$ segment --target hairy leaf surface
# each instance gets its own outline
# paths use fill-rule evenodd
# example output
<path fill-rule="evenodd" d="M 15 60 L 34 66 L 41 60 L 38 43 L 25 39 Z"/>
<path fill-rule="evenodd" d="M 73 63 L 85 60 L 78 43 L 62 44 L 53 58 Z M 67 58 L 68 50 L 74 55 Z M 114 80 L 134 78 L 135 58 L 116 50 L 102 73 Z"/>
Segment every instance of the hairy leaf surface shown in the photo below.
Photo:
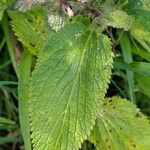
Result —
<path fill-rule="evenodd" d="M 143 115 L 139 111 L 132 103 L 126 100 L 119 97 L 114 97 L 112 98 L 108 98 L 100 110 L 99 113 L 95 128 L 92 132 L 91 136 L 91 140 L 95 145 L 98 150 L 108 149 L 113 150 L 149 150 L 150 146 L 150 123 L 148 119 Z"/>
<path fill-rule="evenodd" d="M 132 26 L 131 33 L 131 34 L 136 38 L 147 41 L 150 41 L 150 32 L 149 32 L 145 30 L 144 29 L 144 28 L 136 23 Z"/>
<path fill-rule="evenodd" d="M 46 23 L 46 17 L 45 13 L 42 9 L 38 8 L 35 8 L 34 10 L 27 12 L 20 12 L 16 11 L 12 12 L 9 13 L 11 18 L 12 18 L 12 23 L 13 29 L 15 32 L 15 33 L 24 46 L 26 46 L 31 53 L 35 55 L 37 55 L 43 48 L 46 40 L 51 32 L 50 31 Z"/>
<path fill-rule="evenodd" d="M 125 12 L 121 10 L 115 8 L 114 6 L 104 5 L 102 8 L 103 13 L 96 19 L 100 22 L 100 23 L 104 25 L 105 23 L 107 26 L 111 26 L 115 28 L 122 28 L 127 31 L 131 28 L 134 22 L 134 21 L 133 17 L 129 15 Z"/>
<path fill-rule="evenodd" d="M 145 31 L 150 32 L 150 18 L 149 20 L 150 16 L 150 1 L 148 0 L 130 0 L 128 4 L 127 5 L 127 13 L 133 16 L 135 20 L 138 24 L 139 25 L 143 27 Z"/>
<path fill-rule="evenodd" d="M 146 31 L 150 32 L 150 18 L 149 20 L 150 16 L 150 10 L 143 10 L 137 9 L 139 10 L 135 10 L 133 15 L 134 15 L 135 18 L 138 23 L 142 26 L 143 26 Z"/>
<path fill-rule="evenodd" d="M 33 146 L 35 150 L 76 150 L 87 137 L 90 133 L 90 131 L 93 127 L 97 115 L 97 111 L 102 102 L 107 89 L 111 73 L 112 64 L 113 60 L 112 61 L 111 43 L 109 39 L 104 35 L 93 32 L 87 30 L 83 24 L 79 23 L 71 23 L 66 26 L 48 39 L 48 44 L 45 51 L 40 55 L 38 63 L 32 75 L 30 87 L 29 102 L 31 121 L 31 126 L 33 142 Z"/>
<path fill-rule="evenodd" d="M 131 27 L 133 23 L 133 18 L 124 12 L 120 10 L 116 10 L 114 11 L 107 11 L 110 13 L 107 13 L 107 15 L 105 19 L 106 19 L 105 21 L 108 26 L 111 26 L 115 28 L 122 28 L 126 30 L 129 30 Z"/>

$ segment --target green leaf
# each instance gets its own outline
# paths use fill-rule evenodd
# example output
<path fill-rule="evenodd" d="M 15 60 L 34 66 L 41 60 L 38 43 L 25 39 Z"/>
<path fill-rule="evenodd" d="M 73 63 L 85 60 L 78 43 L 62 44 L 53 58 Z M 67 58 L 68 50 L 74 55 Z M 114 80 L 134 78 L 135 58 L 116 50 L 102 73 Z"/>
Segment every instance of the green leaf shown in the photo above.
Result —
<path fill-rule="evenodd" d="M 0 117 L 0 124 L 6 124 L 15 125 L 15 122 L 6 118 L 2 117 Z"/>
<path fill-rule="evenodd" d="M 51 32 L 48 27 L 46 21 L 46 16 L 44 10 L 40 8 L 36 8 L 31 11 L 25 13 L 16 11 L 12 12 L 9 13 L 10 16 L 12 20 L 13 31 L 14 29 L 15 33 L 24 46 L 27 47 L 30 52 L 35 55 L 39 55 L 37 54 L 42 50 L 46 40 L 51 33 Z"/>
<path fill-rule="evenodd" d="M 133 14 L 136 20 L 139 24 L 139 25 L 143 26 L 146 31 L 150 32 L 150 19 L 149 21 L 150 15 L 150 10 L 148 11 L 149 10 L 136 9 L 138 10 L 134 10 L 134 14 Z"/>
<path fill-rule="evenodd" d="M 131 28 L 134 22 L 134 21 L 133 17 L 128 15 L 127 13 L 122 11 L 122 10 L 117 9 L 112 6 L 111 7 L 105 6 L 103 9 L 103 14 L 99 16 L 101 17 L 98 18 L 98 21 L 102 22 L 100 23 L 104 25 L 106 24 L 107 26 L 111 26 L 115 28 L 122 28 L 127 31 Z"/>
<path fill-rule="evenodd" d="M 144 40 L 150 42 L 150 32 L 149 32 L 143 29 L 145 28 L 141 26 L 140 25 L 136 23 L 132 26 L 131 31 L 131 33 L 134 38 L 137 39 Z"/>
<path fill-rule="evenodd" d="M 88 31 L 82 23 L 71 23 L 66 26 L 48 39 L 47 49 L 39 56 L 38 64 L 33 72 L 31 80 L 29 98 L 29 107 L 31 118 L 31 125 L 33 144 L 34 150 L 44 150 L 48 149 L 59 150 L 63 149 L 68 150 L 77 150 L 83 141 L 90 134 L 90 130 L 92 129 L 96 119 L 98 107 L 100 106 L 104 98 L 111 74 L 112 63 L 113 63 L 110 40 L 104 34 L 97 34 L 92 31 Z"/>
<path fill-rule="evenodd" d="M 134 17 L 134 19 L 138 24 L 138 25 L 142 27 L 141 29 L 146 31 L 149 32 L 150 32 L 150 19 L 149 21 L 150 15 L 150 1 L 148 0 L 132 0 L 128 1 L 128 2 L 126 6 L 126 12 Z M 135 26 L 137 26 L 136 24 Z"/>
<path fill-rule="evenodd" d="M 131 67 L 132 68 L 134 69 L 132 70 L 138 73 L 144 74 L 146 76 L 150 76 L 150 63 L 142 62 L 135 62 L 130 65 Z"/>
<path fill-rule="evenodd" d="M 148 119 L 141 113 L 139 111 L 136 107 L 136 106 L 131 103 L 128 101 L 119 97 L 114 97 L 112 98 L 107 98 L 103 106 L 100 108 L 98 117 L 95 128 L 92 132 L 90 139 L 95 145 L 98 150 L 108 149 L 113 150 L 149 150 L 150 146 L 150 123 Z"/>
<path fill-rule="evenodd" d="M 146 61 L 150 62 L 150 52 L 146 51 L 143 47 L 138 44 L 134 43 L 134 46 L 132 43 L 131 46 L 132 52 L 137 55 L 141 57 L 142 59 L 143 57 Z"/>
<path fill-rule="evenodd" d="M 138 84 L 139 85 L 137 85 L 141 92 L 150 97 L 150 88 L 148 88 L 150 85 L 150 77 L 145 76 L 141 74 L 136 74 L 135 78 L 136 76 L 136 80 Z"/>
<path fill-rule="evenodd" d="M 15 1 L 13 0 L 1 0 L 0 3 L 0 21 L 2 19 L 4 11 L 6 11 L 4 10 L 8 8 L 6 7 L 8 7 Z"/>
<path fill-rule="evenodd" d="M 121 37 L 120 40 L 120 44 L 121 48 L 124 61 L 125 62 L 129 64 L 133 62 L 131 47 L 131 43 L 130 38 L 127 32 L 124 32 Z M 129 70 L 126 70 L 128 85 L 129 96 L 131 101 L 135 103 L 135 99 L 134 88 L 134 75 L 133 71 Z"/>
<path fill-rule="evenodd" d="M 15 143 L 22 142 L 22 138 L 20 137 L 6 136 L 8 137 L 0 137 L 0 144 L 2 145 L 8 143 Z"/>
<path fill-rule="evenodd" d="M 150 1 L 148 0 L 129 0 L 126 6 L 129 10 L 137 9 L 150 10 Z"/>

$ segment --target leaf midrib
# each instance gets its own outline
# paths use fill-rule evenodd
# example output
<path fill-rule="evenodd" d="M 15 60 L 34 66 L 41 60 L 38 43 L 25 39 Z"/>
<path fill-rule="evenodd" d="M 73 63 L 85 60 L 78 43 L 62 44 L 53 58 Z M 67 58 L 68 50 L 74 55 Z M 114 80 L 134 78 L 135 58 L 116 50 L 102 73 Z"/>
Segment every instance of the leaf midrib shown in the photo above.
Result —
<path fill-rule="evenodd" d="M 81 55 L 81 59 L 80 57 L 78 68 L 76 74 L 76 76 L 74 80 L 73 87 L 72 86 L 71 91 L 69 97 L 67 101 L 66 107 L 64 111 L 65 114 L 67 113 L 69 105 L 69 103 L 72 97 L 74 89 L 78 80 L 79 76 L 82 66 L 85 54 L 85 52 L 88 50 L 85 50 L 86 47 L 88 43 L 91 38 L 91 36 L 93 32 L 90 32 L 90 33 L 83 49 L 82 50 Z M 62 130 L 64 126 L 65 118 L 66 115 L 64 115 L 63 120 L 63 121 L 60 132 L 59 133 L 56 143 L 54 147 L 54 149 L 56 149 L 58 141 L 59 141 Z M 77 122 L 76 125 L 77 127 Z"/>

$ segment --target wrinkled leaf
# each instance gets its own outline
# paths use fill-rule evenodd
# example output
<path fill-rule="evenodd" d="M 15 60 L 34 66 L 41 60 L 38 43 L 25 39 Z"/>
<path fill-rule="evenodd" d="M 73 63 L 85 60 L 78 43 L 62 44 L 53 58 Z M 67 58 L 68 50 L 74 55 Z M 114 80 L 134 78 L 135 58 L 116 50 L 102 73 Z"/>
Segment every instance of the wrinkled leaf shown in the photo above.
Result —
<path fill-rule="evenodd" d="M 95 145 L 98 150 L 108 149 L 111 150 L 149 150 L 150 146 L 150 123 L 148 119 L 141 113 L 139 111 L 136 107 L 135 105 L 124 99 L 122 99 L 118 97 L 115 97 L 111 98 L 107 98 L 106 101 L 102 107 L 100 108 L 98 117 L 95 128 L 92 132 L 90 139 Z"/>
<path fill-rule="evenodd" d="M 127 13 L 122 11 L 122 10 L 117 9 L 113 7 L 109 7 L 106 5 L 103 9 L 103 14 L 100 15 L 97 20 L 102 24 L 104 25 L 105 23 L 107 26 L 111 26 L 115 28 L 121 28 L 127 31 L 131 28 L 134 22 L 134 21 L 133 17 L 128 15 Z"/>
<path fill-rule="evenodd" d="M 71 23 L 49 38 L 48 44 L 44 52 L 39 57 L 38 63 L 32 75 L 30 87 L 29 105 L 31 120 L 31 126 L 34 150 L 47 150 L 51 149 L 62 150 L 60 149 L 69 150 L 77 150 L 83 141 L 90 133 L 90 131 L 93 127 L 97 115 L 97 111 L 102 102 L 107 89 L 111 73 L 112 64 L 113 60 L 112 61 L 111 43 L 109 39 L 104 35 L 93 32 L 87 30 L 83 24 L 79 23 Z"/>

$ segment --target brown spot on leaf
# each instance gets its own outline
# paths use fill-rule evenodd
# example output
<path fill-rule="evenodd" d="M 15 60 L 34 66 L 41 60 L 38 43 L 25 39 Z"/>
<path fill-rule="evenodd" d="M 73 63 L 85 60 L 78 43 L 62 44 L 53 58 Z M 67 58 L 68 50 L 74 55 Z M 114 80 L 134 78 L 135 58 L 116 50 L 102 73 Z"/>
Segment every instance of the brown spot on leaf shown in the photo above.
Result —
<path fill-rule="evenodd" d="M 111 101 L 113 100 L 109 100 L 109 103 L 113 102 Z"/>
<path fill-rule="evenodd" d="M 136 145 L 134 144 L 131 145 L 133 146 L 131 147 L 136 148 Z"/>
<path fill-rule="evenodd" d="M 29 21 L 30 23 L 34 21 L 30 19 L 28 19 L 28 23 Z"/>
<path fill-rule="evenodd" d="M 142 117 L 138 112 L 135 116 L 135 117 L 140 118 Z"/>
<path fill-rule="evenodd" d="M 30 43 L 30 46 L 34 47 L 36 46 L 32 43 Z"/>
<path fill-rule="evenodd" d="M 116 107 L 114 106 L 111 108 L 116 109 Z"/>

